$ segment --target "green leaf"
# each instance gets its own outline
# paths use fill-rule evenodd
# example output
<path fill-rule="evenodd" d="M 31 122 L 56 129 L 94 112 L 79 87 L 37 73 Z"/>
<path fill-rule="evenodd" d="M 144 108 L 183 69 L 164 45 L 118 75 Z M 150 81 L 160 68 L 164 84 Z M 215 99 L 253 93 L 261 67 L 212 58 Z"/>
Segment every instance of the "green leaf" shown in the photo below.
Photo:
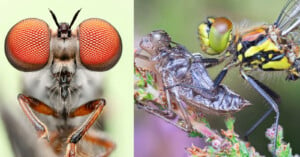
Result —
<path fill-rule="evenodd" d="M 233 130 L 234 126 L 235 119 L 231 117 L 229 119 L 228 117 L 226 121 L 225 122 L 226 126 L 228 130 Z"/>
<path fill-rule="evenodd" d="M 145 93 L 144 89 L 140 89 L 142 88 L 138 89 L 137 93 L 138 92 L 141 96 L 142 95 Z"/>
<path fill-rule="evenodd" d="M 230 151 L 231 149 L 230 156 L 236 156 L 237 154 L 237 152 L 235 148 L 234 147 L 231 147 Z"/>
<path fill-rule="evenodd" d="M 216 148 L 215 150 L 212 146 L 208 146 L 207 152 L 211 155 L 209 156 L 214 156 L 216 152 Z"/>
<path fill-rule="evenodd" d="M 202 117 L 201 119 L 200 117 L 200 122 L 202 122 L 206 124 L 206 127 L 210 128 L 209 122 L 208 122 L 206 118 Z"/>
<path fill-rule="evenodd" d="M 244 157 L 248 156 L 246 157 L 250 156 L 247 148 L 245 144 L 245 143 L 240 141 L 239 143 L 240 147 L 241 154 L 243 157 L 246 156 Z"/>
<path fill-rule="evenodd" d="M 285 157 L 292 157 L 292 151 L 290 147 L 290 144 L 287 144 L 285 149 L 280 152 L 280 156 Z"/>
<path fill-rule="evenodd" d="M 203 138 L 202 137 L 204 136 L 202 134 L 195 131 L 193 131 L 188 134 L 189 137 L 194 137 L 192 138 L 197 137 Z"/>
<path fill-rule="evenodd" d="M 151 93 L 147 93 L 143 98 L 143 99 L 148 100 L 153 100 L 153 95 Z"/>
<path fill-rule="evenodd" d="M 138 82 L 136 83 L 139 88 L 144 88 L 145 87 L 145 83 L 144 80 L 138 80 L 140 81 L 136 81 Z"/>
<path fill-rule="evenodd" d="M 154 80 L 151 74 L 149 73 L 146 74 L 146 79 L 148 80 L 146 80 L 148 84 L 152 85 L 153 87 Z"/>

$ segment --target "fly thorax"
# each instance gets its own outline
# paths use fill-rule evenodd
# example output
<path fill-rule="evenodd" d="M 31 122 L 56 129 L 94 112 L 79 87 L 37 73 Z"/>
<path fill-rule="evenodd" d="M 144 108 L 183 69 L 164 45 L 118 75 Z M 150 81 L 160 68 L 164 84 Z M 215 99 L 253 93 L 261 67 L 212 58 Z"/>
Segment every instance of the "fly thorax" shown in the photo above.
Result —
<path fill-rule="evenodd" d="M 274 25 L 270 25 L 268 28 L 268 32 L 270 39 L 277 45 L 275 46 L 279 46 L 278 39 L 279 33 L 277 27 L 276 29 Z"/>
<path fill-rule="evenodd" d="M 292 52 L 288 51 L 286 54 L 287 57 L 290 63 L 294 63 L 297 58 L 296 59 L 296 54 Z"/>

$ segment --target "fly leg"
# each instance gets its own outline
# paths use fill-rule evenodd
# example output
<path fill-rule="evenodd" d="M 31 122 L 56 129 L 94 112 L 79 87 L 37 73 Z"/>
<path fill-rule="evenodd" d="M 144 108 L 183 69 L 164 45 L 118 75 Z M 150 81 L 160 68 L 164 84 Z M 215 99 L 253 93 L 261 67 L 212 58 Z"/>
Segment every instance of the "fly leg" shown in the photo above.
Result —
<path fill-rule="evenodd" d="M 178 90 L 181 90 L 177 87 L 173 87 L 175 88 L 169 89 L 164 88 L 166 93 L 166 97 L 168 106 L 168 112 L 167 114 L 171 115 L 171 116 L 176 113 L 173 112 L 173 107 L 170 98 L 170 89 L 175 96 L 175 99 L 178 105 L 180 112 L 181 112 L 186 123 L 186 126 L 187 130 L 192 130 L 192 125 L 189 119 L 188 114 L 186 109 L 187 107 L 185 103 L 180 99 L 179 95 Z M 171 76 L 173 75 L 167 71 L 164 71 L 162 75 L 164 87 L 168 87 L 169 84 L 175 84 L 175 79 L 174 81 L 175 76 Z"/>
<path fill-rule="evenodd" d="M 246 73 L 242 70 L 240 70 L 242 77 L 258 92 L 268 103 L 275 112 L 276 113 L 275 122 L 275 138 L 273 142 L 273 148 L 274 148 L 273 152 L 273 156 L 276 156 L 276 152 L 277 144 L 276 146 L 277 141 L 278 129 L 279 121 L 279 117 L 280 115 L 277 103 L 274 100 L 262 87 L 260 87 L 258 83 L 251 77 L 245 74 Z"/>
<path fill-rule="evenodd" d="M 173 111 L 173 107 L 171 102 L 169 90 L 165 88 L 164 88 L 166 98 L 167 102 L 167 112 L 165 113 L 166 117 L 174 117 L 175 113 Z M 163 72 L 162 75 L 162 80 L 164 87 L 166 87 L 170 82 L 174 82 L 174 79 L 169 72 Z"/>
<path fill-rule="evenodd" d="M 172 103 L 171 103 L 169 90 L 165 90 L 166 94 L 167 104 L 168 108 L 167 111 L 167 115 L 165 116 L 170 117 L 174 117 L 175 113 L 172 111 L 173 109 Z"/>
<path fill-rule="evenodd" d="M 140 48 L 138 48 L 134 50 L 134 58 L 137 58 L 148 61 L 150 60 L 150 57 L 146 55 L 141 53 L 142 51 L 142 49 Z M 149 53 L 146 51 L 145 51 L 145 52 Z"/>
<path fill-rule="evenodd" d="M 198 62 L 202 64 L 203 63 L 204 63 L 206 68 L 208 68 L 216 65 L 224 61 L 227 57 L 226 55 L 221 56 L 219 59 L 215 58 L 203 58 L 203 57 L 200 53 L 196 52 L 198 53 L 195 52 L 194 54 L 188 53 L 191 58 L 192 58 L 192 62 L 190 63 L 196 63 Z M 174 44 L 178 47 L 176 48 L 182 49 L 186 51 L 189 51 L 185 48 L 186 47 L 182 45 L 173 41 L 170 42 Z"/>
<path fill-rule="evenodd" d="M 101 113 L 105 104 L 105 100 L 103 99 L 96 99 L 98 100 L 91 101 L 71 111 L 69 115 L 70 118 L 73 118 L 79 116 L 83 116 L 92 113 L 84 123 L 69 136 L 67 143 L 68 143 L 66 152 L 65 157 L 75 157 L 76 153 L 76 145 L 94 123 L 98 117 Z"/>
<path fill-rule="evenodd" d="M 94 144 L 98 146 L 101 146 L 105 148 L 106 150 L 106 152 L 104 154 L 102 153 L 98 155 L 97 156 L 97 157 L 101 156 L 102 157 L 108 157 L 112 151 L 113 151 L 115 147 L 115 143 L 108 139 L 104 133 L 105 132 L 97 131 L 93 131 L 95 132 L 90 132 L 85 135 L 83 139 L 84 140 Z"/>
<path fill-rule="evenodd" d="M 170 89 L 176 87 L 180 87 L 178 86 L 182 87 L 194 89 L 197 93 L 197 94 L 202 95 L 200 96 L 206 99 L 214 100 L 215 98 L 215 97 L 212 92 L 211 90 L 197 86 L 187 84 L 181 83 L 178 84 L 172 85 L 164 88 L 166 89 Z"/>
<path fill-rule="evenodd" d="M 54 117 L 58 117 L 58 115 L 56 111 L 44 103 L 32 97 L 23 95 L 24 94 L 19 94 L 18 96 L 18 100 L 21 107 L 23 111 L 29 119 L 32 124 L 37 132 L 38 137 L 40 138 L 44 138 L 48 140 L 49 140 L 49 137 L 48 130 L 45 124 L 39 120 L 32 110 L 32 109 L 39 113 L 47 115 L 51 115 Z"/>
<path fill-rule="evenodd" d="M 237 64 L 233 62 L 234 63 L 231 63 L 224 67 L 222 70 L 215 79 L 214 82 L 214 88 L 217 88 L 221 83 L 225 77 L 228 71 L 228 69 L 229 69 Z"/>
<path fill-rule="evenodd" d="M 209 68 L 219 64 L 220 63 L 222 62 L 218 59 L 216 58 L 203 58 L 202 60 L 203 64 L 204 62 L 205 68 Z"/>
<path fill-rule="evenodd" d="M 228 56 L 222 56 L 219 58 L 202 58 L 204 57 L 200 54 L 199 54 L 195 53 L 197 54 L 192 54 L 192 62 L 190 63 L 199 63 L 204 64 L 205 68 L 209 68 L 217 65 L 223 62 L 227 57 Z"/>
<path fill-rule="evenodd" d="M 179 109 L 182 114 L 183 117 L 186 124 L 186 126 L 185 126 L 187 130 L 191 130 L 193 129 L 192 126 L 190 119 L 189 121 L 189 116 L 187 110 L 186 111 L 187 106 L 185 102 L 181 100 L 179 95 L 178 90 L 179 90 L 178 87 L 174 87 L 176 88 L 172 91 L 174 93 L 176 102 L 177 102 Z M 168 105 L 168 106 L 172 106 L 170 105 L 172 104 Z M 168 91 L 167 89 L 166 91 Z"/>
<path fill-rule="evenodd" d="M 269 108 L 268 111 L 267 111 L 262 115 L 264 116 L 261 116 L 259 120 L 254 123 L 256 124 L 254 124 L 250 127 L 251 128 L 247 130 L 244 136 L 244 138 L 247 142 L 248 140 L 248 138 L 251 133 L 266 119 L 273 111 L 273 108 Z"/>
<path fill-rule="evenodd" d="M 250 127 L 250 129 L 246 132 L 244 136 L 245 140 L 248 140 L 248 136 L 261 124 L 273 111 L 273 109 L 271 106 L 256 123 Z M 248 75 L 248 77 L 252 78 L 261 88 L 265 90 L 265 92 L 273 98 L 276 102 L 276 103 L 280 103 L 280 96 L 275 92 L 271 89 L 259 81 L 252 77 Z"/>

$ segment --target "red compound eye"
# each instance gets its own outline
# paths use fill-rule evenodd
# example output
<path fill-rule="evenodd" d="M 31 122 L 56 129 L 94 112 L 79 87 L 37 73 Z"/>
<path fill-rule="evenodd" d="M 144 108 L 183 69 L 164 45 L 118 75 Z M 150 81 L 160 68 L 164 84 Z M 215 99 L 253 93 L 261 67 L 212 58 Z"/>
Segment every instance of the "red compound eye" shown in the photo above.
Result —
<path fill-rule="evenodd" d="M 111 24 L 101 19 L 92 18 L 94 19 L 89 19 L 82 22 L 79 27 L 79 31 L 80 53 L 80 59 L 82 64 L 87 68 L 91 70 L 100 71 L 104 71 L 109 69 L 113 67 L 118 61 L 121 55 L 122 47 L 121 40 L 119 35 L 115 28 Z"/>
<path fill-rule="evenodd" d="M 47 64 L 49 56 L 50 46 L 50 33 L 48 25 L 44 21 L 37 19 L 25 19 L 13 26 L 9 32 L 6 37 L 5 45 L 5 49 L 6 55 L 11 64 L 16 68 L 23 71 L 30 71 L 39 70 Z"/>

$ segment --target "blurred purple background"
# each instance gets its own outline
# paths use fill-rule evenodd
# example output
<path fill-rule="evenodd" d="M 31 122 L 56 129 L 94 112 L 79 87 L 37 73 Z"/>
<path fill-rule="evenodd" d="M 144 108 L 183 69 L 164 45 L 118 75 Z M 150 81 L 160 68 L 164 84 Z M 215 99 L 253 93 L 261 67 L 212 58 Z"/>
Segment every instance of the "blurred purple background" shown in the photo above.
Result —
<path fill-rule="evenodd" d="M 188 134 L 178 128 L 155 116 L 150 114 L 143 110 L 135 109 L 135 113 L 134 144 L 134 156 L 137 157 L 185 157 L 189 155 L 185 150 L 185 148 L 189 147 L 193 144 L 200 147 L 202 142 L 203 144 L 203 140 L 199 138 L 192 138 L 188 137 Z"/>

